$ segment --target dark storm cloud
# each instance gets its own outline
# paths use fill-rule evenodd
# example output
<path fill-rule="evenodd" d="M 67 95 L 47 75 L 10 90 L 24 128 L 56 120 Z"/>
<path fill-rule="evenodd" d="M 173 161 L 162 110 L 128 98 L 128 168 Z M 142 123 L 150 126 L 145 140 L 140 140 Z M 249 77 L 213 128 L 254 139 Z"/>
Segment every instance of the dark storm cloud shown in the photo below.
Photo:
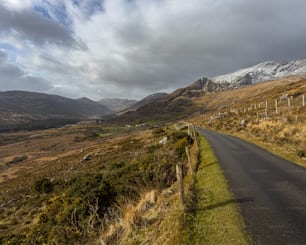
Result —
<path fill-rule="evenodd" d="M 241 1 L 234 1 L 230 8 L 230 13 L 233 16 L 227 27 L 227 33 L 226 37 L 237 40 L 237 48 L 253 56 L 253 58 L 242 53 L 238 56 L 242 57 L 243 61 L 248 61 L 248 63 L 259 60 L 275 59 L 279 60 L 301 58 L 305 56 L 306 52 L 306 43 L 304 42 L 306 35 L 306 2 L 301 0 L 287 1 L 278 1 L 274 0 L 270 1 Z"/>
<path fill-rule="evenodd" d="M 211 54 L 212 60 L 215 60 L 216 64 L 215 69 L 208 69 L 207 74 L 218 74 L 231 71 L 244 66 L 253 65 L 258 62 L 269 60 L 278 60 L 280 61 L 303 58 L 306 54 L 306 45 L 305 41 L 306 35 L 306 2 L 301 0 L 287 1 L 275 1 L 277 0 L 265 1 L 261 0 L 257 1 L 246 1 L 238 0 L 236 1 L 225 1 L 225 5 L 220 10 L 220 12 L 216 11 L 217 15 L 221 20 L 211 23 L 212 27 L 207 34 L 207 39 L 213 44 L 206 51 Z"/>
<path fill-rule="evenodd" d="M 132 86 L 153 91 L 158 89 L 173 88 L 186 85 L 203 76 L 214 76 L 229 72 L 267 60 L 273 60 L 282 61 L 306 57 L 306 2 L 301 0 L 286 1 L 282 0 L 262 1 L 229 0 L 219 1 L 196 1 L 191 0 L 190 4 L 181 2 L 182 7 L 173 5 L 170 0 L 159 4 L 155 4 L 151 12 L 146 12 L 149 8 L 137 9 L 127 15 L 125 20 L 111 27 L 112 37 L 118 44 L 116 48 L 117 56 L 110 55 L 101 65 L 102 69 L 99 72 L 101 79 L 125 88 Z"/>
<path fill-rule="evenodd" d="M 17 11 L 0 9 L 0 33 L 8 36 L 7 40 L 15 40 L 21 47 L 24 40 L 29 40 L 34 44 L 28 49 L 26 57 L 19 57 L 16 62 L 21 67 L 44 75 L 44 79 L 50 81 L 50 86 L 68 95 L 85 96 L 96 98 L 121 94 L 125 97 L 139 98 L 161 90 L 169 90 L 188 85 L 192 82 L 204 76 L 210 77 L 230 72 L 268 60 L 283 61 L 304 58 L 306 54 L 306 0 L 255 0 L 176 0 L 132 0 L 84 0 L 80 1 L 42 0 L 32 0 L 41 7 L 38 14 L 27 8 Z M 88 49 L 68 49 L 76 40 L 82 40 Z M 43 17 L 40 13 L 49 13 L 53 20 Z M 56 49 L 48 44 L 59 44 Z M 63 14 L 65 23 L 69 23 L 69 27 L 63 24 Z"/>
<path fill-rule="evenodd" d="M 30 9 L 16 10 L 10 10 L 5 8 L 0 5 L 0 34 L 9 35 L 15 35 L 25 41 L 28 40 L 36 44 L 40 45 L 48 43 L 67 46 L 76 45 L 76 42 L 69 31 L 65 28 L 56 22 L 44 17 Z"/>

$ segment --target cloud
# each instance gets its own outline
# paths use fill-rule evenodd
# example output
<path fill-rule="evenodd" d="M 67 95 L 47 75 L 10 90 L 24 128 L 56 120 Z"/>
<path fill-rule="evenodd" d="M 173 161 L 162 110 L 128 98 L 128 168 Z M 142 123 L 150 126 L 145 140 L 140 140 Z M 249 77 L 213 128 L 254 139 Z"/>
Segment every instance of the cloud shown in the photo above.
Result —
<path fill-rule="evenodd" d="M 19 11 L 24 9 L 27 8 L 31 7 L 33 3 L 31 0 L 2 0 L 1 3 L 1 5 L 7 8 L 17 10 Z"/>
<path fill-rule="evenodd" d="M 23 6 L 23 1 L 14 0 L 18 5 L 9 4 L 0 10 L 0 48 L 1 42 L 13 42 L 20 52 L 13 64 L 23 71 L 42 77 L 49 82 L 49 91 L 75 97 L 87 96 L 96 99 L 103 97 L 132 97 L 140 98 L 150 93 L 161 91 L 166 91 L 187 85 L 201 77 L 218 75 L 267 60 L 288 60 L 306 57 L 306 16 L 304 12 L 306 5 L 305 0 L 274 0 L 268 1 L 260 0 L 251 2 L 243 0 L 191 0 L 187 1 L 169 0 L 81 0 L 29 0 Z M 81 42 L 84 48 L 79 48 Z M 10 58 L 11 53 L 7 51 Z M 30 44 L 24 41 L 29 40 Z"/>
<path fill-rule="evenodd" d="M 104 8 L 106 12 L 93 16 L 88 22 L 83 25 L 79 22 L 77 34 L 85 38 L 90 50 L 93 50 L 98 57 L 96 64 L 99 64 L 96 72 L 102 81 L 108 81 L 119 86 L 128 88 L 130 86 L 154 90 L 170 87 L 175 87 L 192 82 L 192 79 L 202 76 L 212 76 L 268 59 L 285 59 L 298 58 L 305 53 L 306 49 L 304 41 L 306 36 L 305 28 L 306 18 L 300 9 L 305 9 L 306 4 L 301 1 L 295 1 L 289 3 L 285 1 L 258 1 L 251 3 L 244 1 L 201 1 L 197 0 L 185 1 L 136 1 L 131 5 L 125 1 L 118 1 L 106 1 Z M 290 15 L 285 13 L 291 10 Z"/>
<path fill-rule="evenodd" d="M 8 57 L 6 53 L 0 49 L 0 64 L 1 64 L 5 62 L 6 62 Z"/>
<path fill-rule="evenodd" d="M 41 78 L 34 77 L 26 73 L 17 67 L 13 65 L 8 62 L 7 54 L 4 52 L 0 50 L 0 72 L 1 76 L 0 81 L 0 88 L 2 91 L 11 90 L 27 90 L 45 92 L 43 91 L 48 91 L 50 88 L 47 81 Z"/>
<path fill-rule="evenodd" d="M 33 42 L 35 45 L 50 44 L 55 44 L 63 46 L 71 46 L 77 44 L 70 32 L 58 23 L 47 18 L 45 18 L 39 14 L 31 10 L 26 8 L 21 11 L 15 10 L 10 10 L 4 7 L 0 7 L 0 32 L 10 35 L 14 36 L 20 40 Z"/>

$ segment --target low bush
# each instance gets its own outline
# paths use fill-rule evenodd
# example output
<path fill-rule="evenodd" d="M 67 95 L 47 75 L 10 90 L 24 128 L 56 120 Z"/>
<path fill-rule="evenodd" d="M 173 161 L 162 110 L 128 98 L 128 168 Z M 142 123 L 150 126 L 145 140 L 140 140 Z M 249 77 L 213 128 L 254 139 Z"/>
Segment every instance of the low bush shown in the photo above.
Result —
<path fill-rule="evenodd" d="M 25 235 L 21 234 L 16 234 L 10 235 L 0 234 L 0 244 L 7 244 L 14 245 L 18 245 L 22 244 L 22 242 L 25 237 Z"/>
<path fill-rule="evenodd" d="M 162 146 L 162 144 L 155 144 L 153 145 L 152 145 L 148 147 L 147 146 L 147 151 L 150 153 L 152 153 L 156 150 L 161 148 Z"/>
<path fill-rule="evenodd" d="M 48 179 L 47 178 L 43 178 L 41 179 L 35 180 L 34 185 L 34 190 L 38 193 L 49 193 L 53 191 L 54 187 L 53 183 Z"/>
<path fill-rule="evenodd" d="M 154 130 L 153 131 L 153 135 L 158 136 L 165 134 L 165 130 L 162 128 L 158 128 Z"/>
<path fill-rule="evenodd" d="M 297 150 L 297 155 L 301 158 L 302 158 L 306 157 L 306 151 L 302 149 L 298 149 L 300 150 Z"/>
<path fill-rule="evenodd" d="M 181 139 L 185 138 L 188 139 L 189 137 L 187 132 L 182 131 L 179 131 L 175 132 L 171 135 L 174 143 Z"/>
<path fill-rule="evenodd" d="M 178 132 L 171 135 L 168 131 L 164 133 L 169 139 L 166 145 L 155 143 L 160 137 L 149 136 L 152 138 L 127 136 L 118 140 L 112 145 L 107 146 L 107 149 L 112 149 L 112 153 L 103 158 L 98 155 L 95 159 L 88 162 L 82 171 L 70 171 L 62 178 L 56 176 L 54 182 L 47 178 L 38 177 L 32 184 L 32 191 L 42 195 L 34 195 L 32 200 L 28 202 L 28 206 L 37 208 L 35 212 L 31 215 L 37 222 L 28 226 L 20 232 L 24 235 L 15 244 L 83 244 L 96 238 L 101 230 L 101 226 L 105 225 L 103 219 L 110 210 L 116 209 L 117 205 L 123 200 L 137 201 L 141 190 L 148 188 L 160 191 L 172 185 L 176 181 L 175 164 L 180 158 L 184 157 L 185 147 L 189 145 L 192 140 L 186 132 Z M 14 236 L 5 240 L 0 236 L 0 245 L 4 241 L 13 241 Z M 163 135 L 162 130 L 158 132 Z"/>
<path fill-rule="evenodd" d="M 188 139 L 186 138 L 183 138 L 179 139 L 177 142 L 176 140 L 175 146 L 175 150 L 178 156 L 179 158 L 180 156 L 180 158 L 184 156 L 185 152 L 185 147 L 189 145 Z"/>
<path fill-rule="evenodd" d="M 183 131 L 179 131 L 172 134 L 173 143 L 175 143 L 175 150 L 178 157 L 180 158 L 184 157 L 185 151 L 185 147 L 190 145 L 193 144 L 193 139 L 189 136 L 187 132 Z"/>
<path fill-rule="evenodd" d="M 72 179 L 64 184 L 65 192 L 60 195 L 54 196 L 49 199 L 46 207 L 40 215 L 38 224 L 28 233 L 26 243 L 30 245 L 33 240 L 37 244 L 70 244 L 77 241 L 84 243 L 80 239 L 86 237 L 95 236 L 98 234 L 101 224 L 101 219 L 106 211 L 116 200 L 117 194 L 109 183 L 103 179 L 101 174 L 88 174 L 83 176 L 79 176 Z M 44 183 L 49 183 L 44 180 L 42 181 L 37 181 L 37 186 L 44 186 Z"/>

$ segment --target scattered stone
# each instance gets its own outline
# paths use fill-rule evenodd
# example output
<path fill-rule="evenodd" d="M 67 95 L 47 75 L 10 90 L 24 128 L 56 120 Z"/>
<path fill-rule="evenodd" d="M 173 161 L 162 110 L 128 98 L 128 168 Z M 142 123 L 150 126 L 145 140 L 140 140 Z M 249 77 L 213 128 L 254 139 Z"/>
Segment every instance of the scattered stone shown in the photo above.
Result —
<path fill-rule="evenodd" d="M 166 136 L 158 142 L 160 143 L 158 144 L 162 144 L 165 145 L 167 143 L 168 139 L 168 137 Z"/>
<path fill-rule="evenodd" d="M 239 126 L 244 127 L 246 126 L 246 120 L 244 119 L 240 121 Z"/>
<path fill-rule="evenodd" d="M 0 208 L 2 208 L 10 206 L 10 205 L 15 203 L 20 199 L 12 199 L 7 202 L 0 205 Z"/>
<path fill-rule="evenodd" d="M 83 161 L 87 161 L 92 159 L 91 155 L 89 154 L 87 155 L 85 155 L 82 160 Z"/>

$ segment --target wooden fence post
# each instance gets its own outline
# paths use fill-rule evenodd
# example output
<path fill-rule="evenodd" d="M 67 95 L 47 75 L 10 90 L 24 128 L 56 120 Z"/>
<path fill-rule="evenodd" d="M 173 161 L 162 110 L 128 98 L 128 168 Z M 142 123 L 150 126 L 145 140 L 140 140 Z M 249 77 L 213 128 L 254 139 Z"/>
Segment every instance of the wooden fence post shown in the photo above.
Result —
<path fill-rule="evenodd" d="M 265 111 L 265 118 L 268 118 L 268 113 L 266 108 Z"/>
<path fill-rule="evenodd" d="M 184 194 L 183 177 L 183 164 L 181 163 L 177 163 L 176 166 L 176 176 L 177 178 L 178 188 L 180 199 L 182 206 L 183 210 L 185 210 L 185 198 Z"/>
<path fill-rule="evenodd" d="M 192 163 L 188 147 L 186 145 L 185 150 L 187 157 L 189 168 L 192 174 L 195 174 L 192 164 Z"/>

